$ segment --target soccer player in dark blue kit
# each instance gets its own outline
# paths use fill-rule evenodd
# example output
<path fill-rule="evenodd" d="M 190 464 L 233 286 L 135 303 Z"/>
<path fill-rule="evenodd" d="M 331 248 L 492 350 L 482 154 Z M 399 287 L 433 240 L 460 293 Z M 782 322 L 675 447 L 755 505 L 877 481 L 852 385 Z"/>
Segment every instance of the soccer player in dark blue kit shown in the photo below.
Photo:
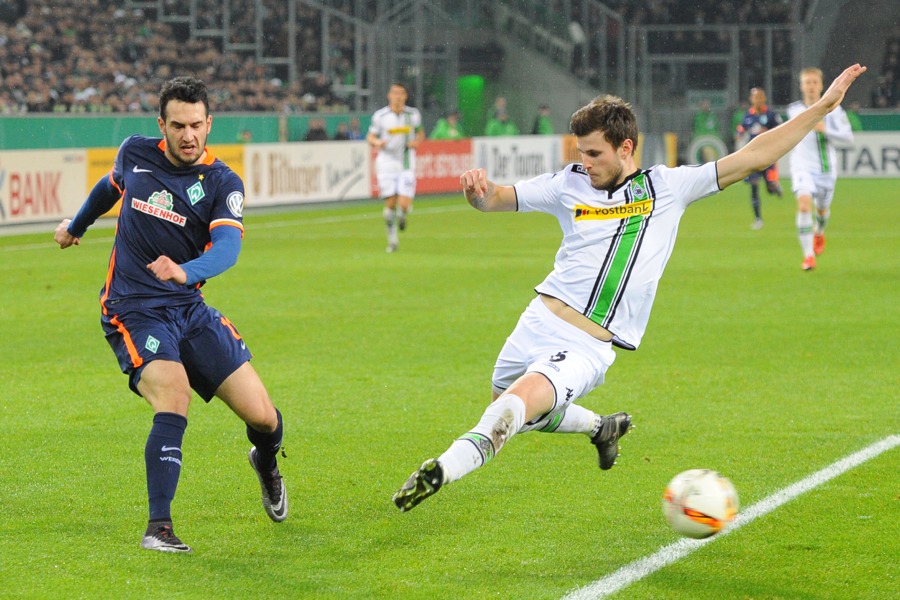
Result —
<path fill-rule="evenodd" d="M 749 99 L 750 105 L 736 131 L 736 146 L 745 144 L 760 134 L 773 128 L 782 122 L 781 116 L 770 110 L 767 104 L 767 97 L 764 89 L 759 87 L 753 87 L 750 92 Z M 784 194 L 780 184 L 777 164 L 773 164 L 763 171 L 754 173 L 744 180 L 751 185 L 751 201 L 755 219 L 752 228 L 757 230 L 762 228 L 763 222 L 761 215 L 761 202 L 759 192 L 759 181 L 764 178 L 768 194 L 780 197 Z"/>
<path fill-rule="evenodd" d="M 250 443 L 249 460 L 259 480 L 264 508 L 272 521 L 281 522 L 288 516 L 287 494 L 276 461 L 283 434 L 282 418 L 249 360 L 252 356 L 236 328 L 226 317 L 205 303 L 199 286 L 234 265 L 242 245 L 244 188 L 241 179 L 205 147 L 211 127 L 207 90 L 202 80 L 179 76 L 162 85 L 158 122 L 162 139 L 132 135 L 121 144 L 111 172 L 97 183 L 73 220 L 62 220 L 53 237 L 62 249 L 78 244 L 90 225 L 122 199 L 106 281 L 100 293 L 102 327 L 133 392 L 145 398 L 155 412 L 145 451 L 150 520 L 140 546 L 147 549 L 168 552 L 192 551 L 174 534 L 170 509 L 178 482 L 182 461 L 182 444 L 192 389 L 208 403 L 214 395 L 222 400 L 245 422 Z"/>

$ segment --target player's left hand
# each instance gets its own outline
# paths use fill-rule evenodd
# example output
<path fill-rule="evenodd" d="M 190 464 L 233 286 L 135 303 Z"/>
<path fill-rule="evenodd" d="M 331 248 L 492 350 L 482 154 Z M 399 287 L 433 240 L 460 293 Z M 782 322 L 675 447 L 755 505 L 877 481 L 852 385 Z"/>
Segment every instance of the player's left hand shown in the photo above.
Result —
<path fill-rule="evenodd" d="M 166 256 L 160 256 L 154 261 L 146 266 L 156 277 L 162 281 L 171 281 L 180 284 L 185 284 L 187 280 L 187 276 L 184 270 L 176 263 Z"/>
<path fill-rule="evenodd" d="M 847 90 L 856 79 L 866 71 L 868 67 L 862 66 L 857 63 L 845 69 L 832 83 L 819 100 L 826 108 L 826 112 L 829 112 L 841 103 Z"/>

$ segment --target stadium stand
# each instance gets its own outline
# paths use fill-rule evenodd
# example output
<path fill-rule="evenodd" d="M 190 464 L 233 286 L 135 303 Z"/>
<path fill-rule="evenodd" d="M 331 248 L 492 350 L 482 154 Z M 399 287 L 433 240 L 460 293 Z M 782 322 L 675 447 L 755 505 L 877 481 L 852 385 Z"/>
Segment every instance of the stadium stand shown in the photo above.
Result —
<path fill-rule="evenodd" d="M 175 73 L 199 76 L 208 82 L 217 112 L 345 112 L 362 80 L 356 23 L 371 23 L 404 3 L 387 0 L 294 0 L 196 0 L 187 3 L 170 0 L 0 0 L 0 114 L 43 112 L 76 113 L 153 112 L 160 83 Z M 726 54 L 733 43 L 728 29 L 740 22 L 740 91 L 759 84 L 764 72 L 771 80 L 776 105 L 793 98 L 795 43 L 791 29 L 815 0 L 713 0 L 636 2 L 632 0 L 513 0 L 505 3 L 477 3 L 475 24 L 515 35 L 597 89 L 621 89 L 623 82 L 622 32 L 633 25 L 647 27 L 650 52 Z M 872 84 L 872 107 L 893 108 L 900 98 L 900 26 L 886 45 L 877 85 Z M 658 71 L 653 80 L 685 76 L 699 88 L 721 87 L 721 63 L 688 64 L 683 72 Z M 472 49 L 460 45 L 459 65 L 470 65 Z M 460 3 L 427 0 L 447 12 Z M 474 49 L 483 63 L 483 48 Z M 446 107 L 433 107 L 441 114 Z"/>
<path fill-rule="evenodd" d="M 278 112 L 323 111 L 344 112 L 348 106 L 332 93 L 330 78 L 320 71 L 322 67 L 315 16 L 307 10 L 299 15 L 300 34 L 309 40 L 297 62 L 304 76 L 292 83 L 280 76 L 276 65 L 260 64 L 254 56 L 255 46 L 244 36 L 255 30 L 254 2 L 244 0 L 245 10 L 233 10 L 234 25 L 227 30 L 233 35 L 228 44 L 239 49 L 224 52 L 221 42 L 214 37 L 191 36 L 185 24 L 176 19 L 160 20 L 150 7 L 122 8 L 122 3 L 105 0 L 40 0 L 15 4 L 3 3 L 0 13 L 0 70 L 4 78 L 0 91 L 0 114 L 15 114 L 32 112 L 95 113 L 153 111 L 161 82 L 175 74 L 195 75 L 209 82 L 211 95 L 219 111 L 261 111 Z M 347 45 L 353 43 L 340 20 L 331 20 L 332 50 L 326 68 L 346 79 Z M 269 1 L 265 37 L 271 51 L 284 41 L 282 2 Z M 198 31 L 221 31 L 222 3 L 203 0 L 196 14 Z M 189 3 L 166 3 L 177 9 Z"/>

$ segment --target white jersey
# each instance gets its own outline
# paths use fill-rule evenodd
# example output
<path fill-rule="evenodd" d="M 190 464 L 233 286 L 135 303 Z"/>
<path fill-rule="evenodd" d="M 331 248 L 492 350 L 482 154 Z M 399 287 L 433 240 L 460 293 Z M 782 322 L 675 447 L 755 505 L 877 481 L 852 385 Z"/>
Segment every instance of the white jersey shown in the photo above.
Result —
<path fill-rule="evenodd" d="M 388 105 L 374 112 L 368 133 L 374 133 L 378 138 L 387 142 L 385 146 L 379 150 L 375 163 L 376 171 L 381 172 L 394 172 L 407 170 L 415 172 L 415 150 L 408 147 L 408 143 L 414 140 L 417 132 L 422 126 L 421 114 L 417 108 L 405 106 L 400 113 L 393 112 Z"/>
<path fill-rule="evenodd" d="M 517 210 L 521 212 L 539 211 L 554 215 L 559 221 L 564 237 L 555 258 L 554 269 L 535 289 L 539 293 L 558 298 L 613 333 L 616 345 L 631 349 L 638 347 L 644 334 L 659 281 L 673 249 L 679 222 L 687 206 L 694 201 L 719 191 L 715 162 L 699 166 L 667 167 L 659 165 L 637 172 L 612 192 L 597 190 L 591 186 L 589 176 L 580 164 L 570 164 L 561 171 L 516 183 Z"/>
<path fill-rule="evenodd" d="M 837 154 L 833 142 L 850 143 L 854 140 L 851 126 L 844 110 L 839 106 L 824 117 L 825 125 L 825 133 L 810 131 L 790 153 L 790 166 L 793 179 L 800 173 L 808 173 L 813 175 L 828 174 L 837 176 Z M 807 106 L 798 101 L 790 104 L 787 111 L 789 119 L 793 119 L 806 110 Z"/>

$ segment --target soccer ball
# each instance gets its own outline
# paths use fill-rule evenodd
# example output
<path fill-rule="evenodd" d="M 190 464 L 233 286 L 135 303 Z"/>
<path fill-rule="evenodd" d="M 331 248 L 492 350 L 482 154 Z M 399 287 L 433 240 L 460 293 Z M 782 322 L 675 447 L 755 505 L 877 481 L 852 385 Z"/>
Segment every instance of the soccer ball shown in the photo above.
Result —
<path fill-rule="evenodd" d="M 739 502 L 735 488 L 729 480 L 714 470 L 706 469 L 691 469 L 676 475 L 666 487 L 663 498 L 663 506 L 665 517 L 672 528 L 682 535 L 693 538 L 706 538 L 720 531 L 733 520 L 739 509 Z"/>

